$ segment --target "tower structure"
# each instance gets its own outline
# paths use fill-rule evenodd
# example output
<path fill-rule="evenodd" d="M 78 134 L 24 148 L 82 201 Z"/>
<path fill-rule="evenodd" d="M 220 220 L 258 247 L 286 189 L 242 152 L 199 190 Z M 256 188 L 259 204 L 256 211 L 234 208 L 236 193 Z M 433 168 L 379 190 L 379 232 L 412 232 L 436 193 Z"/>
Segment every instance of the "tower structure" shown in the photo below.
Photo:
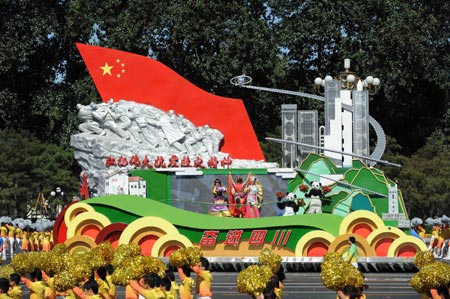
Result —
<path fill-rule="evenodd" d="M 314 79 L 319 92 L 323 86 L 323 91 L 325 102 L 325 130 L 323 138 L 324 142 L 323 147 L 327 149 L 333 150 L 333 152 L 324 150 L 324 154 L 332 158 L 335 163 L 343 167 L 351 167 L 352 160 L 352 156 L 334 152 L 337 151 L 368 157 L 370 155 L 369 148 L 369 94 L 373 94 L 377 92 L 380 83 L 379 79 L 369 76 L 365 79 L 361 79 L 353 72 L 349 71 L 350 65 L 350 59 L 345 59 L 344 62 L 345 71 L 341 72 L 336 78 L 327 75 L 324 79 L 318 78 Z"/>

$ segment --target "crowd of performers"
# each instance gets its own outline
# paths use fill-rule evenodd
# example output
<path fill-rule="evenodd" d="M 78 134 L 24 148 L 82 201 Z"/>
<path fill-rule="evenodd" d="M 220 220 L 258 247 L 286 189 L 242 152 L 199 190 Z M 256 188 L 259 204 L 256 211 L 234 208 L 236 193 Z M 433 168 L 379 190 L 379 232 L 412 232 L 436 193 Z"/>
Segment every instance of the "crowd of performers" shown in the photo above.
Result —
<path fill-rule="evenodd" d="M 428 246 L 428 250 L 437 258 L 445 259 L 446 260 L 450 259 L 450 218 L 445 215 L 441 216 L 443 217 L 428 218 L 424 221 L 419 218 L 413 218 L 411 221 L 411 235 L 415 236 L 419 238 L 425 242 Z"/>
<path fill-rule="evenodd" d="M 263 199 L 263 188 L 262 184 L 258 179 L 258 178 L 249 174 L 244 183 L 243 177 L 238 177 L 235 182 L 230 174 L 228 177 L 228 189 L 224 186 L 222 184 L 221 180 L 217 179 L 214 181 L 214 185 L 212 191 L 214 197 L 213 202 L 209 210 L 210 215 L 226 217 L 249 218 L 260 218 L 260 211 Z"/>
<path fill-rule="evenodd" d="M 212 276 L 209 270 L 209 262 L 196 247 L 191 250 L 182 249 L 186 252 L 190 252 L 189 260 L 184 255 L 178 269 L 187 269 L 179 284 L 176 280 L 173 271 L 174 263 L 171 257 L 170 265 L 166 265 L 162 259 L 141 255 L 141 249 L 138 244 L 121 245 L 114 249 L 110 243 L 105 242 L 88 252 L 70 253 L 65 245 L 59 243 L 50 252 L 39 252 L 19 253 L 13 257 L 10 264 L 0 267 L 0 298 L 5 299 L 11 298 L 16 299 L 22 299 L 22 287 L 29 289 L 31 299 L 54 299 L 61 296 L 70 299 L 116 299 L 116 286 L 125 286 L 125 299 L 188 299 L 192 299 L 195 292 L 199 298 L 212 298 L 211 286 Z M 196 283 L 190 276 L 191 271 L 196 273 Z M 179 257 L 180 253 L 178 251 L 174 254 Z"/>
<path fill-rule="evenodd" d="M 36 251 L 50 251 L 54 244 L 52 230 L 54 222 L 47 219 L 38 219 L 34 224 L 31 220 L 19 218 L 13 220 L 9 217 L 2 216 L 4 217 L 0 217 L 0 252 L 1 260 L 11 259 L 17 254 L 25 252 Z"/>
<path fill-rule="evenodd" d="M 10 264 L 0 267 L 0 299 L 23 299 L 23 288 L 29 289 L 31 299 L 54 299 L 62 296 L 68 299 L 115 299 L 117 286 L 125 286 L 125 299 L 191 299 L 195 298 L 208 299 L 213 297 L 212 288 L 213 277 L 208 259 L 204 257 L 200 249 L 196 247 L 181 248 L 172 252 L 167 263 L 159 258 L 142 255 L 140 246 L 136 244 L 123 244 L 114 249 L 109 242 L 104 242 L 87 252 L 70 252 L 64 244 L 58 244 L 48 252 L 38 252 L 18 253 L 12 259 Z M 281 265 L 282 258 L 265 247 L 261 252 L 257 264 L 249 265 L 237 275 L 237 290 L 255 299 L 281 299 L 283 295 L 285 274 Z M 325 287 L 336 291 L 337 299 L 366 299 L 365 291 L 368 287 L 365 283 L 364 276 L 350 257 L 355 240 L 350 237 L 347 255 L 336 252 L 326 254 L 322 263 L 320 276 Z M 449 298 L 450 272 L 450 265 L 436 260 L 430 251 L 417 252 L 414 262 L 419 271 L 412 276 L 410 284 L 413 289 L 429 298 L 436 299 Z M 196 274 L 195 279 L 191 276 L 192 272 Z M 178 277 L 174 276 L 177 271 Z"/>
<path fill-rule="evenodd" d="M 29 289 L 31 299 L 54 299 L 60 296 L 70 299 L 115 299 L 117 286 L 125 286 L 125 299 L 189 299 L 198 298 L 205 299 L 212 298 L 213 294 L 211 290 L 213 280 L 208 259 L 204 257 L 200 249 L 194 247 L 182 248 L 171 253 L 168 265 L 162 259 L 142 255 L 140 246 L 136 244 L 124 244 L 114 248 L 107 241 L 87 252 L 70 253 L 65 245 L 59 243 L 50 252 L 37 252 L 21 253 L 14 256 L 10 264 L 0 267 L 0 299 L 22 299 L 23 288 Z M 237 279 L 238 291 L 259 299 L 281 299 L 285 275 L 281 267 L 281 257 L 265 248 L 261 253 L 259 260 L 259 264 L 251 266 L 241 272 Z M 174 271 L 178 272 L 178 279 L 174 276 Z M 195 280 L 191 276 L 191 272 L 196 274 Z M 265 275 L 254 275 L 261 272 Z"/>

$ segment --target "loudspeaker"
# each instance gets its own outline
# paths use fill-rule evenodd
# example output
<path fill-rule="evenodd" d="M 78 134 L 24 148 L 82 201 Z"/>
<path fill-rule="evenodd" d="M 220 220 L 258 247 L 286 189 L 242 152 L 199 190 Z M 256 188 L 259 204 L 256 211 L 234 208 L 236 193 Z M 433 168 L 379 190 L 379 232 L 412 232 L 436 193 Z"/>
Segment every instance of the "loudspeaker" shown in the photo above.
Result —
<path fill-rule="evenodd" d="M 318 146 L 318 112 L 315 110 L 303 110 L 298 112 L 298 141 L 302 143 L 314 146 Z M 299 149 L 302 158 L 305 158 L 308 153 L 312 152 L 317 153 L 318 151 L 317 149 L 304 146 L 298 146 L 298 151 Z"/>
<path fill-rule="evenodd" d="M 297 111 L 297 104 L 285 104 L 281 106 L 282 110 L 282 139 L 290 141 L 297 141 L 297 124 L 298 120 Z M 290 167 L 292 168 L 296 166 L 297 145 L 293 144 L 282 143 L 282 167 Z"/>

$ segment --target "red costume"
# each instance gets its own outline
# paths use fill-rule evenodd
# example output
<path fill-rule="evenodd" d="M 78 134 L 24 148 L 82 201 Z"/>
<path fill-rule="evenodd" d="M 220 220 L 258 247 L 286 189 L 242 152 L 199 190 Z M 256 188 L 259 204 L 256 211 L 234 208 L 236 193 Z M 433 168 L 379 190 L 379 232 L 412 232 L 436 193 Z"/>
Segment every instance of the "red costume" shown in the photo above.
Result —
<path fill-rule="evenodd" d="M 229 192 L 229 211 L 233 217 L 245 217 L 245 212 L 246 196 L 245 189 L 247 185 L 248 177 L 245 184 L 240 177 L 238 178 L 236 184 L 233 180 L 231 174 L 229 174 L 228 179 L 228 185 L 230 189 Z"/>

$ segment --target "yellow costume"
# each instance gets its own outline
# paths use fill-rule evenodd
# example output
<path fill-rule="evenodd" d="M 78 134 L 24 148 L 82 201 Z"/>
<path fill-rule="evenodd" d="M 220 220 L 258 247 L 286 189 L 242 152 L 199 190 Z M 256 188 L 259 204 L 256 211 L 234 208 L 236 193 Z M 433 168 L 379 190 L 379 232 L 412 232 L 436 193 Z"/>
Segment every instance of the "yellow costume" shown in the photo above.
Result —
<path fill-rule="evenodd" d="M 102 299 L 111 299 L 111 298 L 109 294 L 110 288 L 107 282 L 99 278 L 96 279 L 96 280 L 98 284 L 98 293 Z"/>
<path fill-rule="evenodd" d="M 130 284 L 133 289 L 134 289 L 146 299 L 162 299 L 166 298 L 166 296 L 164 292 L 162 291 L 160 287 L 158 287 L 151 289 L 145 289 L 139 285 L 140 284 L 135 281 L 131 281 Z"/>
<path fill-rule="evenodd" d="M 132 286 L 128 284 L 125 289 L 125 299 L 137 299 L 139 298 L 139 294 Z"/>
<path fill-rule="evenodd" d="M 192 267 L 193 271 L 197 274 L 196 288 L 196 292 L 199 296 L 200 297 L 212 297 L 211 287 L 212 283 L 212 276 L 209 270 L 200 270 L 198 266 L 194 266 Z"/>
<path fill-rule="evenodd" d="M 25 277 L 22 277 L 22 281 L 25 285 L 30 291 L 30 299 L 44 299 L 45 290 L 46 286 L 45 282 L 41 281 L 39 281 L 33 282 Z"/>
<path fill-rule="evenodd" d="M 5 259 L 7 254 L 6 254 L 9 250 L 9 240 L 7 236 L 7 232 L 8 232 L 7 228 L 3 226 L 0 226 L 0 236 L 3 240 L 3 247 L 1 251 L 2 258 Z"/>
<path fill-rule="evenodd" d="M 178 273 L 182 283 L 181 284 L 179 290 L 180 295 L 180 299 L 192 299 L 193 297 L 193 290 L 194 282 L 193 278 L 189 277 L 187 277 L 182 269 L 183 268 L 178 268 Z"/>
<path fill-rule="evenodd" d="M 50 237 L 48 234 L 45 234 L 42 240 L 42 251 L 47 252 L 51 250 Z"/>
<path fill-rule="evenodd" d="M 22 299 L 23 294 L 22 293 L 22 288 L 19 286 L 13 286 L 8 292 L 9 297 L 11 297 L 13 299 Z"/>
<path fill-rule="evenodd" d="M 172 293 L 172 297 L 175 299 L 181 298 L 180 297 L 180 287 L 177 283 L 176 281 L 171 281 L 171 287 L 170 292 Z"/>
<path fill-rule="evenodd" d="M 116 286 L 113 284 L 112 279 L 110 275 L 107 275 L 106 277 L 106 281 L 109 287 L 109 295 L 111 299 L 115 299 L 116 297 Z"/>

